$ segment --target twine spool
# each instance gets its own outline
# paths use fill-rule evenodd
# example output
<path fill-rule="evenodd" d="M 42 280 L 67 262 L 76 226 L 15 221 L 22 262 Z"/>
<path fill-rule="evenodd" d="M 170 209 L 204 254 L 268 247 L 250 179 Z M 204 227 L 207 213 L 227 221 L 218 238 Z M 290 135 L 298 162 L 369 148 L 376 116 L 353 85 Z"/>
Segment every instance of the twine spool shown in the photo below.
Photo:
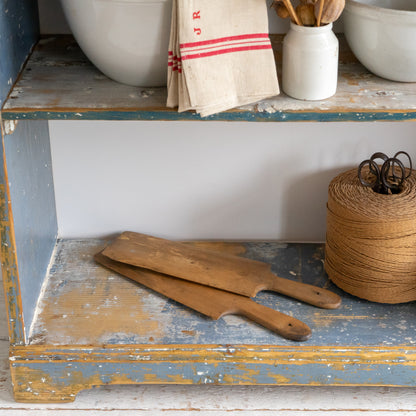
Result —
<path fill-rule="evenodd" d="M 327 231 L 325 251 L 325 270 L 332 281 L 343 290 L 355 296 L 375 302 L 396 304 L 416 300 L 416 178 L 415 170 L 403 184 L 401 191 L 397 194 L 385 195 L 377 193 L 370 188 L 362 186 L 357 175 L 357 169 L 353 169 L 339 175 L 332 180 L 329 186 L 327 210 Z"/>

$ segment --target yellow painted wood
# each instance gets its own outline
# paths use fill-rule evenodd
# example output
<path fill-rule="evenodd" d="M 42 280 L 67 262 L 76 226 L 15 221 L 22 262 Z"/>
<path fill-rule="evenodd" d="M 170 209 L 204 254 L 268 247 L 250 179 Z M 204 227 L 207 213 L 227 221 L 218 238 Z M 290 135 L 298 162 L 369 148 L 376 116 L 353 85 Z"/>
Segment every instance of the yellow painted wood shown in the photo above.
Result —
<path fill-rule="evenodd" d="M 66 271 L 56 279 L 49 279 L 45 294 L 39 301 L 37 317 L 34 323 L 30 337 L 30 344 L 46 343 L 61 344 L 82 344 L 99 345 L 105 343 L 110 339 L 129 338 L 144 342 L 162 338 L 169 333 L 170 318 L 162 312 L 168 301 L 165 297 L 156 295 L 144 287 L 136 284 L 116 273 L 111 273 L 105 268 L 95 263 L 92 257 L 109 243 L 99 240 L 90 244 L 72 244 L 68 252 L 58 253 L 57 263 L 51 271 L 64 267 Z M 199 242 L 197 246 L 238 254 L 245 253 L 244 245 L 239 243 Z M 186 310 L 181 314 L 189 314 Z"/>
<path fill-rule="evenodd" d="M 4 143 L 5 134 L 1 116 L 0 117 L 0 124 L 2 143 L 2 155 L 1 159 L 2 165 L 1 170 L 3 178 L 2 183 L 0 183 L 0 214 L 1 212 L 0 225 L 1 242 L 0 246 L 1 268 L 2 277 L 6 303 L 6 309 L 9 332 L 9 339 L 12 344 L 24 343 L 25 338 L 25 334 L 21 293 L 19 280 L 18 263 L 13 216 L 11 205 L 11 201 Z"/>
<path fill-rule="evenodd" d="M 87 376 L 76 368 L 81 365 L 90 365 L 100 367 L 113 364 L 117 367 L 122 365 L 152 367 L 168 362 L 172 368 L 187 366 L 192 371 L 176 374 L 147 372 L 140 383 L 149 384 L 197 384 L 193 375 L 206 366 L 217 368 L 217 380 L 211 379 L 212 383 L 226 385 L 273 385 L 277 386 L 302 385 L 302 383 L 294 383 L 291 375 L 278 369 L 299 367 L 298 372 L 307 371 L 310 366 L 325 368 L 327 375 L 340 374 L 331 380 L 331 386 L 347 386 L 362 385 L 357 377 L 356 381 L 345 382 L 342 375 L 344 371 L 349 373 L 354 366 L 365 372 L 370 372 L 372 368 L 388 364 L 390 371 L 401 371 L 405 350 L 401 348 L 380 348 L 342 347 L 333 346 L 324 348 L 302 346 L 295 350 L 271 345 L 265 346 L 241 345 L 232 347 L 213 345 L 179 345 L 127 346 L 108 346 L 100 349 L 86 346 L 63 346 L 59 347 L 51 345 L 16 347 L 12 349 L 13 360 L 11 370 L 15 393 L 15 400 L 23 402 L 71 402 L 81 390 L 103 385 L 137 384 L 130 374 L 117 371 L 106 373 L 101 370 Z M 412 371 L 416 365 L 416 351 L 407 352 L 405 365 Z M 51 377 L 46 365 L 58 364 L 64 362 L 64 368 L 58 371 L 57 377 Z M 267 383 L 258 379 L 261 366 L 268 366 Z M 326 385 L 324 378 L 307 384 L 311 386 Z M 369 380 L 366 386 L 376 386 L 381 383 Z M 231 365 L 237 372 L 222 372 Z M 35 370 L 26 365 L 39 363 L 39 368 Z M 201 377 L 201 383 L 205 383 Z"/>
<path fill-rule="evenodd" d="M 11 347 L 11 369 L 17 401 L 70 402 L 79 391 L 96 385 L 125 384 L 316 385 L 344 386 L 349 385 L 373 386 L 382 385 L 415 386 L 416 351 L 411 336 L 414 326 L 412 305 L 395 305 L 388 308 L 345 296 L 339 310 L 324 310 L 271 293 L 265 293 L 256 297 L 256 301 L 304 321 L 312 330 L 312 338 L 301 344 L 287 340 L 241 317 L 230 316 L 213 321 L 189 309 L 96 264 L 92 257 L 109 243 L 104 240 L 61 240 L 59 244 L 42 295 L 28 345 Z M 328 282 L 322 271 L 322 247 L 318 245 L 288 245 L 273 243 L 233 243 L 230 250 L 254 258 L 268 259 L 279 269 L 286 270 L 285 275 L 299 281 L 312 282 L 342 293 Z M 218 246 L 227 248 L 226 242 Z"/>

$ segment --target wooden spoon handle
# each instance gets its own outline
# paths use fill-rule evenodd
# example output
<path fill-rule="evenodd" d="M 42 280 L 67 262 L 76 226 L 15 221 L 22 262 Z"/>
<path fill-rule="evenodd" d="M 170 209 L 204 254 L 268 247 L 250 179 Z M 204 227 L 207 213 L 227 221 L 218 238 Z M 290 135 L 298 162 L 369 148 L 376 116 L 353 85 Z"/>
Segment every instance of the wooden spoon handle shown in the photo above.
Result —
<path fill-rule="evenodd" d="M 282 0 L 288 11 L 292 20 L 294 20 L 297 25 L 302 26 L 303 26 L 294 9 L 290 0 Z"/>
<path fill-rule="evenodd" d="M 312 285 L 294 281 L 276 276 L 271 272 L 270 283 L 261 289 L 264 290 L 271 290 L 321 308 L 328 309 L 335 309 L 339 307 L 341 303 L 341 298 L 336 294 L 328 290 Z"/>
<path fill-rule="evenodd" d="M 324 4 L 324 0 L 320 0 L 319 8 L 318 12 L 317 21 L 317 26 L 319 27 L 321 24 L 322 15 L 323 11 Z"/>
<path fill-rule="evenodd" d="M 306 324 L 299 320 L 270 308 L 257 303 L 249 298 L 238 296 L 238 298 L 236 297 L 235 309 L 232 314 L 242 315 L 259 324 L 269 329 L 287 339 L 295 341 L 305 341 L 310 338 L 312 331 Z"/>

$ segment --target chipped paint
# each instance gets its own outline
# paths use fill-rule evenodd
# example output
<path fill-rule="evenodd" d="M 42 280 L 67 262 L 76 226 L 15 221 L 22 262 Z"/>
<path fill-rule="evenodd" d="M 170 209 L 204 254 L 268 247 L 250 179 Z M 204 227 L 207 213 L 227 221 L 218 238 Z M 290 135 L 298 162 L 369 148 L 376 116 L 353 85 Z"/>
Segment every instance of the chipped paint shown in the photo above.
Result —
<path fill-rule="evenodd" d="M 210 345 L 171 345 L 148 347 L 118 346 L 104 348 L 40 346 L 16 347 L 12 351 L 15 358 L 12 362 L 11 369 L 17 401 L 72 401 L 79 391 L 94 386 L 112 384 L 214 384 L 253 385 L 365 385 L 369 386 L 384 385 L 411 386 L 415 385 L 416 349 L 412 350 L 397 348 L 361 348 L 357 347 L 341 348 L 334 346 L 326 348 L 312 347 L 289 348 L 270 346 L 266 348 L 250 345 L 235 345 L 232 356 L 225 354 L 230 347 Z M 136 361 L 136 356 L 147 355 L 149 359 Z"/>
<path fill-rule="evenodd" d="M 338 310 L 321 310 L 272 293 L 264 292 L 256 296 L 256 301 L 301 319 L 312 328 L 313 338 L 301 344 L 283 339 L 241 317 L 233 316 L 213 321 L 98 266 L 92 256 L 106 244 L 106 240 L 59 240 L 42 297 L 30 345 L 11 348 L 11 369 L 15 381 L 16 399 L 23 401 L 51 401 L 72 400 L 79 390 L 89 388 L 93 385 L 143 383 L 206 384 L 323 385 L 415 385 L 416 353 L 414 309 L 412 304 L 390 305 L 373 304 L 345 294 L 329 282 L 323 270 L 323 244 L 283 244 L 271 242 L 204 244 L 208 247 L 235 250 L 248 257 L 272 263 L 273 272 L 280 276 L 329 288 L 343 296 L 343 304 Z M 37 382 L 45 387 L 36 387 Z"/>
<path fill-rule="evenodd" d="M 6 302 L 6 307 L 8 322 L 10 344 L 23 344 L 25 340 L 25 335 L 21 297 L 17 263 L 16 247 L 15 243 L 13 221 L 10 204 L 9 189 L 6 167 L 4 163 L 0 163 L 0 218 L 1 216 L 0 226 L 1 244 L 0 249 L 2 277 Z M 4 153 L 1 154 L 4 161 Z"/>
<path fill-rule="evenodd" d="M 59 241 L 33 323 L 30 343 L 20 347 L 24 342 L 24 330 L 15 241 L 7 175 L 1 171 L 2 259 L 11 337 L 10 364 L 16 399 L 20 401 L 72 401 L 79 391 L 96 385 L 137 383 L 297 385 L 368 385 L 415 386 L 416 352 L 414 309 L 413 305 L 372 305 L 344 294 L 341 310 L 319 311 L 299 302 L 269 293 L 258 294 L 256 301 L 301 319 L 312 327 L 314 337 L 302 344 L 280 339 L 274 334 L 242 318 L 233 316 L 213 322 L 177 304 L 108 272 L 99 271 L 91 256 L 104 242 L 89 240 Z M 47 50 L 63 38 L 42 41 L 6 104 L 2 114 L 5 120 L 68 119 L 145 120 L 200 120 L 199 116 L 190 112 L 180 113 L 164 108 L 165 89 L 133 89 L 112 83 L 92 70 L 88 62 L 74 58 L 80 51 L 76 48 L 64 56 L 52 57 Z M 345 58 L 340 76 L 340 93 L 330 101 L 311 103 L 294 101 L 284 96 L 209 117 L 203 120 L 288 121 L 331 121 L 416 120 L 415 92 L 407 86 L 395 85 L 395 90 L 356 66 L 356 62 Z M 276 275 L 314 284 L 342 293 L 330 283 L 322 269 L 322 245 L 280 245 L 276 243 L 236 243 L 232 246 L 225 244 L 222 249 L 232 248 L 238 254 L 272 263 Z M 94 85 L 95 100 L 91 103 L 92 87 L 66 94 L 59 93 L 59 77 L 63 69 L 87 76 L 89 85 Z M 39 94 L 31 94 L 37 70 L 48 76 L 56 74 L 54 88 L 40 84 Z M 25 307 L 29 316 L 33 308 Z M 399 89 L 406 88 L 406 95 Z"/>
<path fill-rule="evenodd" d="M 297 345 L 292 341 L 284 340 L 272 332 L 240 316 L 227 316 L 214 321 L 105 269 L 93 262 L 93 255 L 106 244 L 105 240 L 60 240 L 44 293 L 39 303 L 40 308 L 31 336 L 31 344 L 88 344 L 92 345 L 113 344 L 212 344 L 226 344 L 233 346 L 245 340 L 252 340 L 255 345 Z M 357 298 L 347 296 L 330 282 L 324 272 L 322 263 L 323 245 L 305 244 L 282 244 L 270 242 L 266 243 L 245 243 L 243 255 L 272 264 L 272 271 L 279 276 L 327 288 L 343 296 L 343 303 L 338 310 L 322 310 L 270 292 L 261 292 L 254 298 L 257 302 L 300 319 L 311 327 L 313 335 L 304 345 L 361 345 L 365 346 L 414 345 L 416 341 L 410 335 L 415 329 L 412 304 L 403 304 L 387 308 L 383 305 L 367 303 Z"/>
<path fill-rule="evenodd" d="M 17 78 L 19 72 L 25 61 L 28 54 L 39 35 L 39 30 L 38 26 L 39 22 L 38 16 L 38 12 L 36 3 L 30 0 L 15 0 L 11 1 L 5 0 L 0 0 L 0 39 L 1 43 L 0 56 L 1 67 L 0 70 L 0 108 L 1 108 L 13 83 Z"/>
<path fill-rule="evenodd" d="M 376 320 L 379 325 L 379 320 L 388 319 L 385 317 L 365 315 L 343 314 L 333 314 L 329 315 L 329 314 L 322 311 L 318 311 L 313 313 L 312 321 L 314 322 L 315 326 L 322 327 L 332 326 L 337 322 L 349 322 L 357 320 L 363 320 L 367 321 L 372 320 Z M 400 327 L 400 325 L 395 325 L 401 329 L 407 329 L 404 327 Z"/>
<path fill-rule="evenodd" d="M 10 227 L 10 242 L 6 238 L 2 241 L 7 242 L 10 255 L 16 256 L 14 267 L 16 268 L 14 278 L 19 289 L 16 302 L 11 296 L 7 298 L 13 303 L 21 302 L 24 321 L 20 319 L 22 326 L 24 323 L 24 333 L 28 334 L 39 295 L 56 241 L 57 226 L 50 151 L 47 121 L 41 121 L 31 122 L 21 121 L 12 135 L 4 135 L 3 140 L 4 154 L 5 188 Z"/>
<path fill-rule="evenodd" d="M 290 384 L 290 378 L 288 377 L 286 377 L 280 374 L 272 373 L 274 372 L 269 372 L 268 375 L 271 378 L 275 380 L 275 384 L 278 385 L 283 385 Z"/>
<path fill-rule="evenodd" d="M 14 120 L 4 120 L 4 131 L 6 135 L 8 135 L 12 134 L 15 130 L 17 126 L 18 121 Z"/>
<path fill-rule="evenodd" d="M 180 112 L 165 107 L 166 97 L 166 88 L 135 88 L 116 83 L 100 75 L 97 70 L 85 58 L 72 37 L 60 37 L 38 46 L 34 52 L 28 64 L 29 71 L 24 71 L 12 94 L 13 99 L 7 100 L 3 110 L 3 117 L 10 120 L 25 119 L 44 119 L 65 120 L 74 119 L 97 120 L 174 120 L 239 121 L 324 121 L 368 121 L 385 120 L 389 121 L 416 120 L 416 89 L 408 84 L 392 83 L 372 75 L 360 65 L 350 52 L 341 34 L 340 65 L 337 94 L 326 100 L 311 102 L 292 99 L 284 94 L 231 110 L 203 118 L 192 112 Z M 272 43 L 280 69 L 282 35 L 272 35 Z M 79 80 L 90 89 L 78 88 L 68 92 L 66 77 Z M 70 73 L 62 73 L 62 66 Z M 350 101 L 351 95 L 357 99 Z M 92 90 L 95 98 L 91 99 Z"/>

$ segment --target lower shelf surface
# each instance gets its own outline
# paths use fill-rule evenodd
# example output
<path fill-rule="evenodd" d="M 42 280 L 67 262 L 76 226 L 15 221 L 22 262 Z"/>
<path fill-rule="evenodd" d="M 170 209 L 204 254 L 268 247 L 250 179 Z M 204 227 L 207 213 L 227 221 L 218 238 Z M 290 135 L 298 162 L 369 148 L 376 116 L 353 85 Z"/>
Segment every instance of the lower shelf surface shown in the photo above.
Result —
<path fill-rule="evenodd" d="M 54 261 L 38 306 L 37 317 L 32 328 L 30 344 L 77 345 L 103 345 L 126 344 L 130 345 L 155 344 L 242 344 L 295 346 L 300 344 L 282 338 L 270 331 L 241 317 L 235 316 L 226 316 L 215 321 L 104 268 L 94 262 L 93 257 L 107 242 L 100 240 L 60 240 L 57 245 Z M 338 309 L 332 310 L 320 309 L 271 292 L 261 292 L 254 298 L 257 302 L 300 319 L 310 326 L 313 332 L 311 339 L 301 345 L 318 346 L 382 346 L 415 345 L 415 303 L 392 305 L 372 303 L 349 295 L 339 289 L 329 281 L 323 269 L 324 246 L 320 244 L 285 244 L 269 242 L 205 244 L 272 264 L 272 271 L 279 276 L 327 288 L 342 296 L 342 306 Z"/>
<path fill-rule="evenodd" d="M 72 401 L 78 391 L 95 385 L 144 383 L 217 384 L 376 385 L 416 386 L 415 303 L 392 305 L 371 303 L 346 294 L 329 281 L 323 269 L 323 244 L 284 244 L 272 242 L 226 243 L 204 243 L 209 246 L 270 263 L 275 275 L 327 288 L 341 295 L 343 303 L 338 310 L 320 309 L 271 292 L 261 292 L 254 298 L 257 302 L 302 320 L 312 328 L 312 336 L 308 341 L 300 343 L 287 340 L 258 325 L 238 316 L 227 316 L 214 321 L 106 269 L 94 263 L 93 255 L 106 245 L 106 240 L 60 240 L 40 299 L 29 345 L 11 347 L 11 367 L 16 399 L 22 401 Z"/>

